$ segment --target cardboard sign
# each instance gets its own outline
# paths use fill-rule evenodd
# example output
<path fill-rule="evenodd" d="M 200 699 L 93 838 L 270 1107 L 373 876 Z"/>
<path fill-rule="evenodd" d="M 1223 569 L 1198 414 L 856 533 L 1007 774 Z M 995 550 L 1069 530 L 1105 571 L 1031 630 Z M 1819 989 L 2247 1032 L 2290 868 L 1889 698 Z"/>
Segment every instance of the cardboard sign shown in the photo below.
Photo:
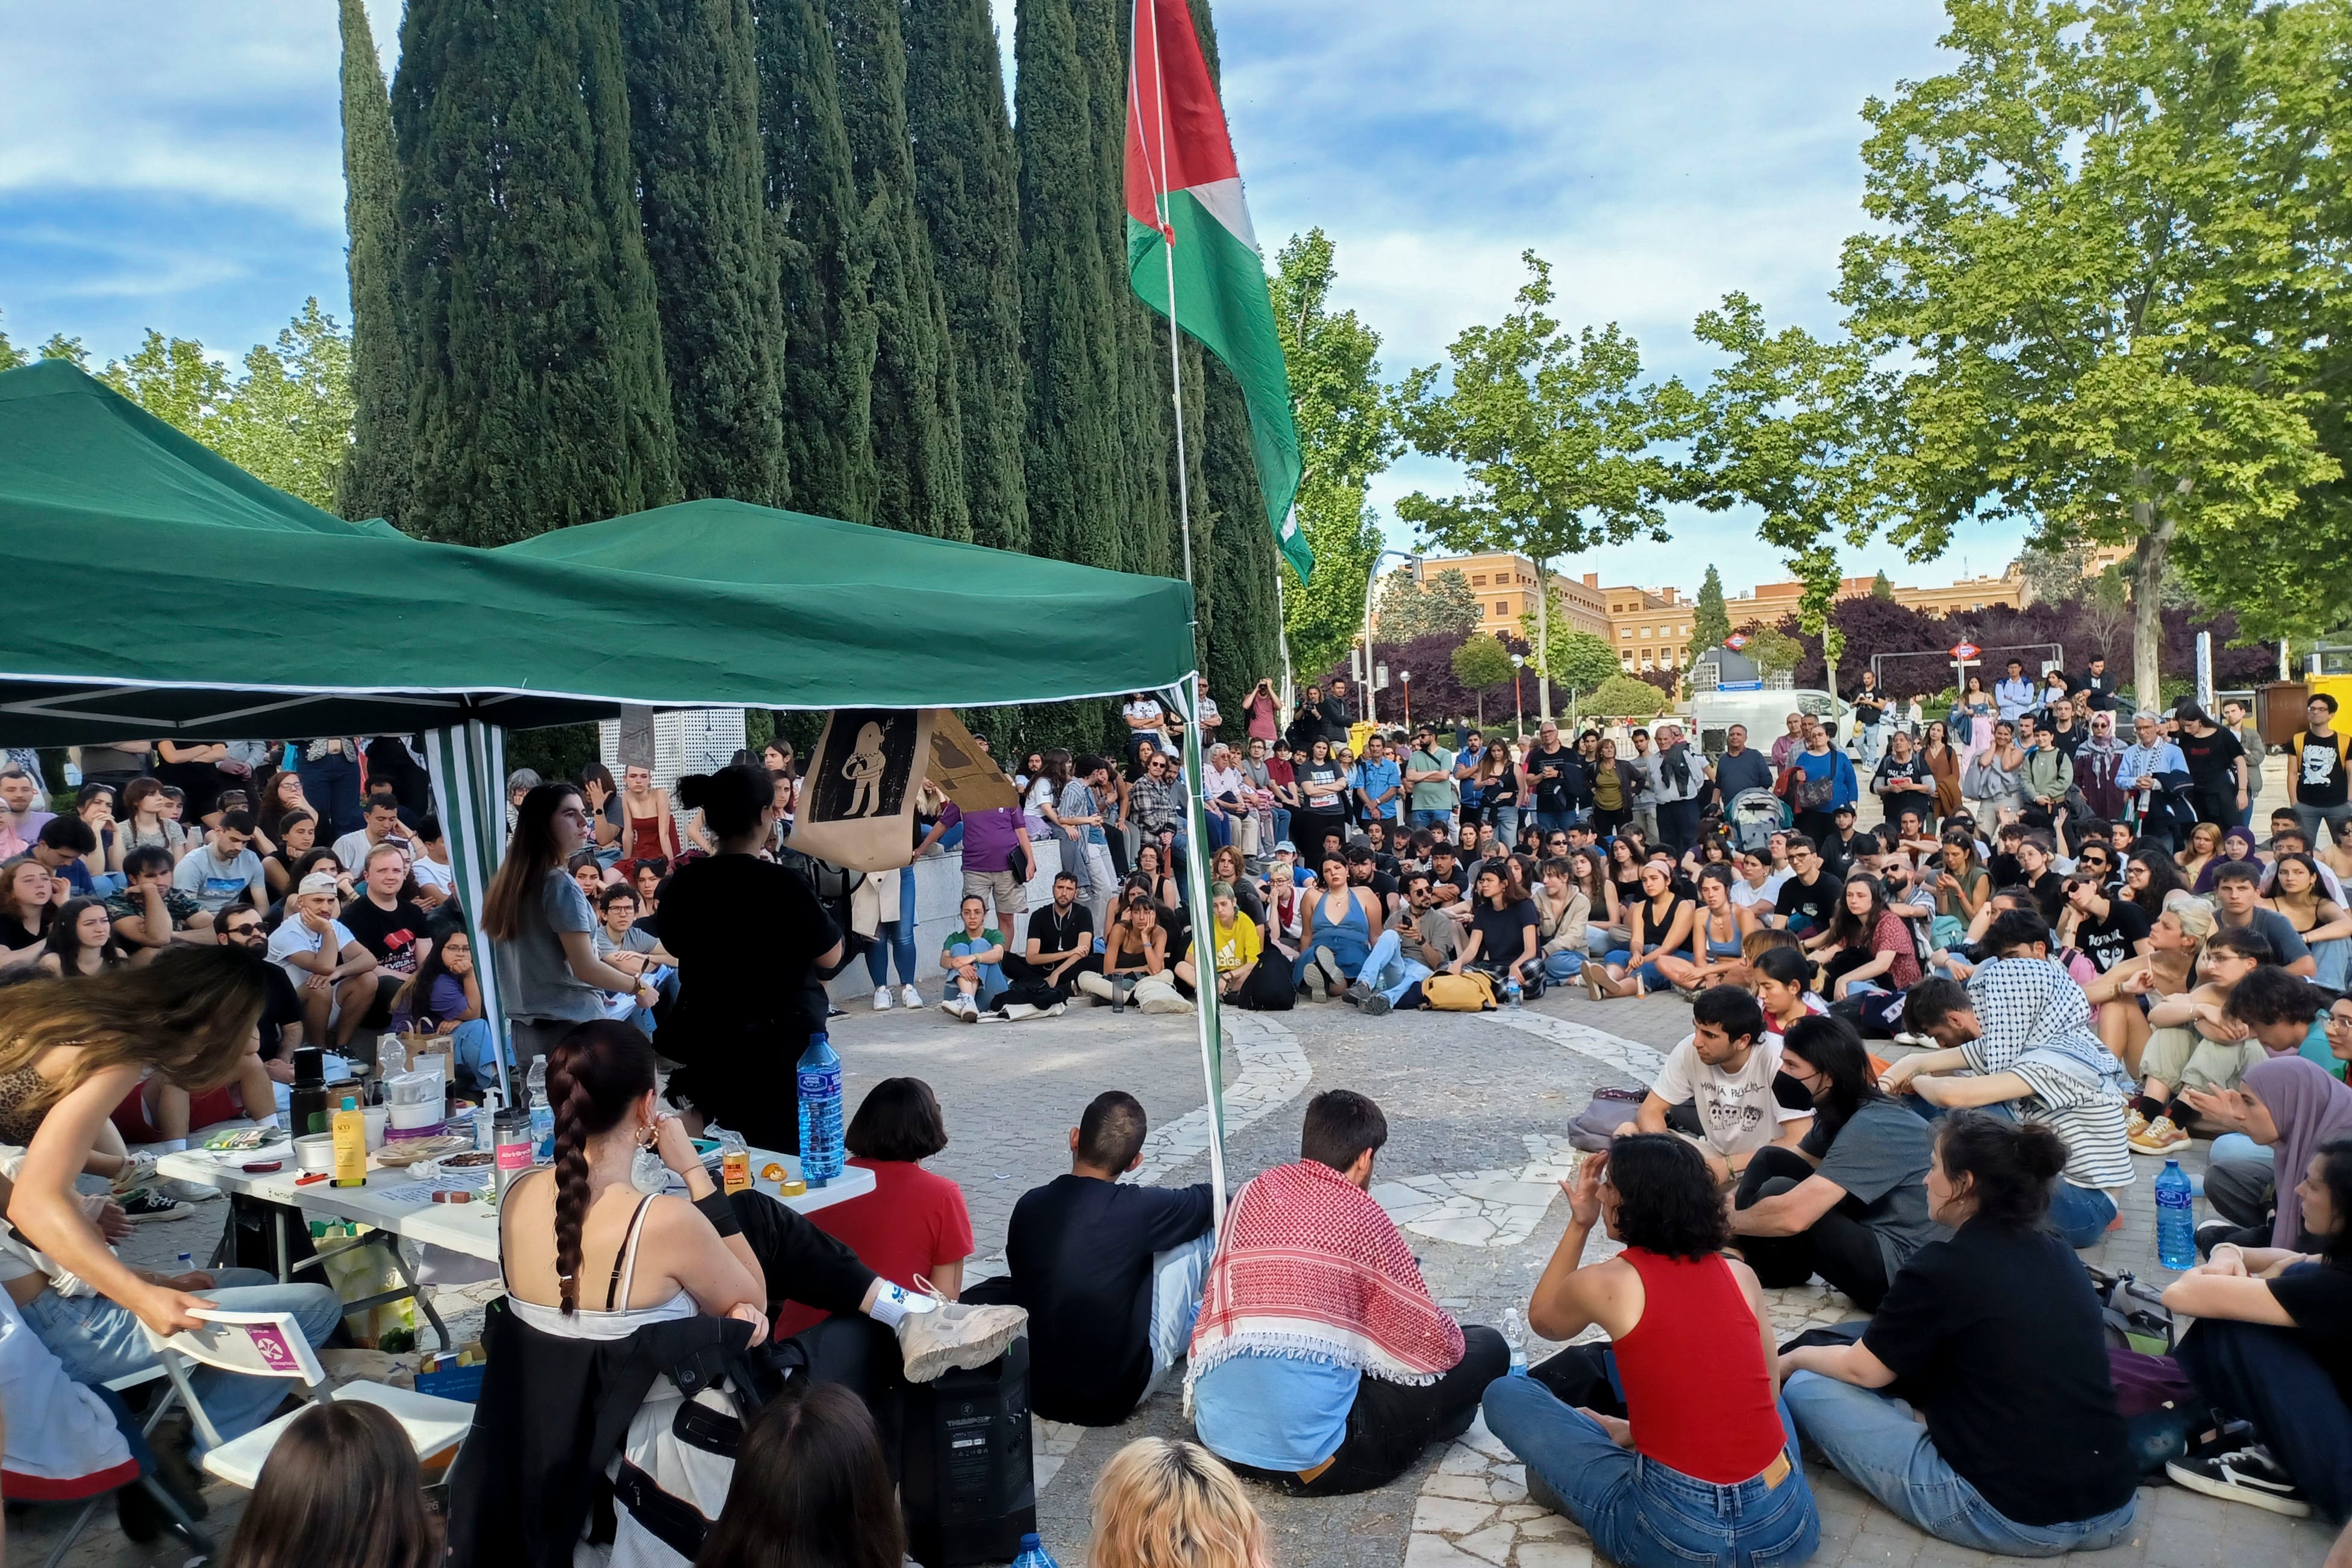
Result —
<path fill-rule="evenodd" d="M 792 848 L 838 866 L 869 873 L 908 864 L 919 789 L 931 761 L 935 710 L 835 709 L 807 763 L 800 805 L 790 841 Z"/>
<path fill-rule="evenodd" d="M 982 751 L 951 709 L 934 709 L 929 778 L 964 812 L 1018 807 L 1018 790 L 987 752 Z"/>

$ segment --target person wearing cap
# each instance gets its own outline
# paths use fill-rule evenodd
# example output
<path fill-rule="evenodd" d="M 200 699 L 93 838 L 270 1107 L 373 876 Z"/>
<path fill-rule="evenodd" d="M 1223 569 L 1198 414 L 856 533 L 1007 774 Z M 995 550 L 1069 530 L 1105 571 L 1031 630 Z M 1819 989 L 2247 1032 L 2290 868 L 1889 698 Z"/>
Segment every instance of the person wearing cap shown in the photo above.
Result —
<path fill-rule="evenodd" d="M 1832 831 L 1819 841 L 1819 850 L 1828 874 L 1842 881 L 1862 854 L 1876 852 L 1878 848 L 1874 835 L 1856 831 L 1857 807 L 1848 801 L 1835 807 L 1832 812 Z"/>
<path fill-rule="evenodd" d="M 270 937 L 267 956 L 280 966 L 296 987 L 303 1006 L 303 1037 L 314 1042 L 331 1040 L 330 1025 L 338 1012 L 364 1011 L 375 1001 L 377 959 L 337 918 L 341 904 L 336 877 L 315 870 L 302 879 L 290 904 L 289 915 Z"/>

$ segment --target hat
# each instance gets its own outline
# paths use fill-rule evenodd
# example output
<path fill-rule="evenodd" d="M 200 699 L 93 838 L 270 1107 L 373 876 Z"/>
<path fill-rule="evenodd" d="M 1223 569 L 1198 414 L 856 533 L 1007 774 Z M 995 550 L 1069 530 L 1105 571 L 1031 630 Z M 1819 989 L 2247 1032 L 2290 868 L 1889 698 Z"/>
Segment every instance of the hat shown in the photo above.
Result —
<path fill-rule="evenodd" d="M 1832 817 L 1843 816 L 1851 818 L 1857 815 L 1856 806 L 1852 802 L 1838 804 L 1832 808 Z"/>
<path fill-rule="evenodd" d="M 1297 852 L 1295 844 L 1289 840 L 1277 841 L 1274 847 L 1274 852 L 1280 853 L 1291 853 L 1295 855 Z"/>
<path fill-rule="evenodd" d="M 340 891 L 338 881 L 333 875 L 320 872 L 314 871 L 303 878 L 298 888 L 298 895 L 339 894 Z"/>

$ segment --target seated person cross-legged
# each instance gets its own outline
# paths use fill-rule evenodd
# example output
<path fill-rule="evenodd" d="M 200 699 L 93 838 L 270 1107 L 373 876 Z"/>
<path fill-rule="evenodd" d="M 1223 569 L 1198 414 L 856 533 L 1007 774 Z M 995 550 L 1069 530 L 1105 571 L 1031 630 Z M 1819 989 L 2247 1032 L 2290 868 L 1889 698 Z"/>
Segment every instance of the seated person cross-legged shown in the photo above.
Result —
<path fill-rule="evenodd" d="M 1078 897 L 1078 879 L 1066 870 L 1054 878 L 1052 902 L 1029 914 L 1024 951 L 1006 956 L 1002 969 L 1025 1006 L 1050 1009 L 1066 1004 L 1081 973 L 1100 971 L 1101 958 L 1095 951 L 1092 913 Z"/>
<path fill-rule="evenodd" d="M 2017 1556 L 2047 1556 L 2114 1545 L 2133 1525 L 2137 1471 L 2111 1376 L 2099 1301 L 2085 1271 L 2043 1223 L 2066 1149 L 2050 1127 L 1961 1112 L 1939 1124 L 1927 1184 L 1934 1218 L 1954 1234 L 1920 1248 L 1903 1267 L 1857 1343 L 1797 1348 L 1783 1358 L 1786 1400 L 1800 1431 L 1840 1472 L 1918 1529 L 1968 1549 Z"/>
<path fill-rule="evenodd" d="M 2171 1479 L 2192 1490 L 2298 1518 L 2316 1510 L 2334 1522 L 2352 1518 L 2352 1135 L 2339 1134 L 2311 1147 L 2281 1148 L 2281 1177 L 2293 1169 L 2298 1181 L 2283 1197 L 2280 1230 L 2317 1239 L 2316 1255 L 2284 1246 L 2217 1245 L 2210 1260 L 2168 1286 L 2163 1301 L 2172 1311 L 2197 1318 L 2174 1354 L 2205 1400 L 2220 1414 L 2250 1421 L 2252 1438 L 2200 1448 L 2166 1465 Z M 2322 1074 L 2314 1065 L 2297 1061 L 2284 1071 Z"/>
<path fill-rule="evenodd" d="M 1150 1392 L 1184 1353 L 1213 1240 L 1212 1187 L 1204 1183 L 1177 1189 L 1123 1183 L 1118 1178 L 1139 1166 L 1148 1124 L 1140 1102 L 1120 1091 L 1097 1095 L 1070 1134 L 1071 1171 L 1021 1197 L 1006 1232 L 1008 1274 L 971 1285 L 962 1292 L 967 1301 L 1013 1303 L 1027 1309 L 1031 1343 L 1031 1407 L 1043 1418 L 1092 1426 L 1116 1426 Z"/>
<path fill-rule="evenodd" d="M 1916 1113 L 1880 1091 L 1859 1034 L 1843 1019 L 1809 1016 L 1788 1029 L 1781 1054 L 1782 1072 L 1806 1086 L 1815 1101 L 1813 1127 L 1795 1151 L 1775 1145 L 1759 1151 L 1745 1168 L 1730 1220 L 1735 1245 L 1764 1285 L 1794 1286 L 1817 1274 L 1865 1310 L 1876 1309 L 1903 1263 L 1922 1245 L 1949 1234 L 1930 1217 L 1925 1185 L 1932 1140 L 1929 1126 Z"/>
<path fill-rule="evenodd" d="M 1709 1170 L 1685 1141 L 1641 1134 L 1585 1158 L 1569 1189 L 1570 1218 L 1527 1309 L 1529 1329 L 1549 1339 L 1568 1339 L 1597 1325 L 1611 1343 L 1570 1346 L 1520 1377 L 1497 1377 L 1483 1396 L 1487 1426 L 1526 1465 L 1530 1496 L 1573 1517 L 1606 1557 L 1629 1568 L 1676 1568 L 1691 1563 L 1801 1563 L 1817 1548 L 1820 1528 L 1814 1500 L 1802 1471 L 1794 1427 L 1779 1400 L 1780 1360 L 1755 1274 L 1724 1255 L 1725 1213 Z M 1583 1257 L 1594 1224 L 1602 1219 L 1623 1252 L 1587 1265 Z"/>
<path fill-rule="evenodd" d="M 1677 1132 L 1698 1145 L 1719 1186 L 1738 1180 L 1757 1153 L 1770 1145 L 1794 1150 L 1813 1126 L 1813 1099 L 1803 1084 L 1781 1072 L 1780 1052 L 1766 1043 L 1763 1009 L 1753 996 L 1738 987 L 1718 986 L 1701 991 L 1693 1005 L 1694 1033 L 1667 1054 L 1666 1062 L 1623 1134 Z"/>
<path fill-rule="evenodd" d="M 1459 1325 L 1431 1296 L 1404 1239 L 1368 1190 L 1388 1127 L 1378 1105 L 1360 1094 L 1338 1089 L 1318 1094 L 1306 1111 L 1300 1161 L 1263 1171 L 1237 1194 L 1213 1261 L 1191 1348 L 1187 1394 L 1202 1444 L 1238 1469 L 1300 1496 L 1344 1495 L 1383 1486 L 1417 1461 L 1429 1443 L 1455 1437 L 1469 1427 L 1486 1386 L 1508 1371 L 1508 1345 L 1491 1327 Z"/>

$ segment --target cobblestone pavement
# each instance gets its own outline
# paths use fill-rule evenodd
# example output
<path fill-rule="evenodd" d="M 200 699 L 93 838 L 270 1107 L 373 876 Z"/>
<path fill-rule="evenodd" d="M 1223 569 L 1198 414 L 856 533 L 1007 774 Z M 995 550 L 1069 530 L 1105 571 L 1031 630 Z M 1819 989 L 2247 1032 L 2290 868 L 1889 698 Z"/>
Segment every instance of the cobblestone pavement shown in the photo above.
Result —
<path fill-rule="evenodd" d="M 1638 1085 L 1688 1027 L 1688 1009 L 1669 998 L 1598 1003 L 1558 992 L 1519 1012 L 1478 1016 L 1413 1013 L 1371 1022 L 1337 1005 L 1231 1019 L 1225 1060 L 1230 1183 L 1296 1156 L 1299 1113 L 1313 1089 L 1349 1086 L 1383 1105 L 1391 1131 L 1376 1175 L 1378 1195 L 1403 1226 L 1434 1291 L 1464 1321 L 1493 1323 L 1538 1360 L 1553 1347 L 1528 1336 L 1520 1309 L 1567 1219 L 1551 1185 L 1564 1169 L 1568 1124 L 1602 1083 Z M 1062 1019 L 1019 1025 L 962 1025 L 934 1009 L 871 1015 L 855 1002 L 834 1033 L 846 1065 L 851 1103 L 877 1078 L 908 1072 L 930 1082 L 945 1107 L 951 1145 L 931 1164 L 963 1185 L 974 1220 L 979 1273 L 1001 1252 L 1010 1207 L 1020 1193 L 1066 1168 L 1066 1134 L 1087 1100 L 1105 1087 L 1124 1087 L 1143 1100 L 1154 1128 L 1144 1176 L 1169 1184 L 1207 1179 L 1205 1098 L 1192 1019 L 1074 1009 Z M 1594 1560 L 1576 1526 L 1526 1503 L 1519 1467 L 1475 1426 L 1461 1443 L 1440 1447 L 1389 1488 L 1351 1498 L 1301 1502 L 1253 1488 L 1281 1568 L 1576 1568 Z M 2085 1560 L 2121 1568 L 2319 1563 L 2329 1531 L 2165 1487 L 2142 1491 L 2142 1526 L 2126 1544 Z M 1117 1428 L 1036 1427 L 1040 1527 L 1064 1568 L 1083 1568 L 1092 1480 L 1109 1454 L 1138 1435 L 1190 1436 L 1178 1392 L 1168 1390 Z M 1895 1519 L 1822 1467 L 1812 1468 L 1824 1525 L 1819 1565 L 1945 1568 L 1993 1561 L 1934 1542 Z M 2126 1207 L 2124 1225 L 2085 1256 L 2154 1276 L 2153 1203 L 2144 1184 Z M 130 1249 L 139 1260 L 167 1265 L 180 1249 L 205 1254 L 218 1228 L 218 1205 L 205 1205 L 194 1218 L 141 1228 Z M 1785 1334 L 1853 1315 L 1842 1297 L 1811 1287 L 1771 1293 L 1775 1323 Z M 184 1554 L 131 1547 L 107 1519 L 68 1560 L 77 1565 L 179 1561 Z M 17 1553 L 46 1552 L 63 1520 L 57 1510 L 10 1521 Z M 214 1486 L 214 1526 L 226 1533 L 240 1502 L 231 1488 Z M 454 1325 L 489 1286 L 445 1295 Z M 2184 1164 L 2201 1167 L 2202 1144 Z"/>

